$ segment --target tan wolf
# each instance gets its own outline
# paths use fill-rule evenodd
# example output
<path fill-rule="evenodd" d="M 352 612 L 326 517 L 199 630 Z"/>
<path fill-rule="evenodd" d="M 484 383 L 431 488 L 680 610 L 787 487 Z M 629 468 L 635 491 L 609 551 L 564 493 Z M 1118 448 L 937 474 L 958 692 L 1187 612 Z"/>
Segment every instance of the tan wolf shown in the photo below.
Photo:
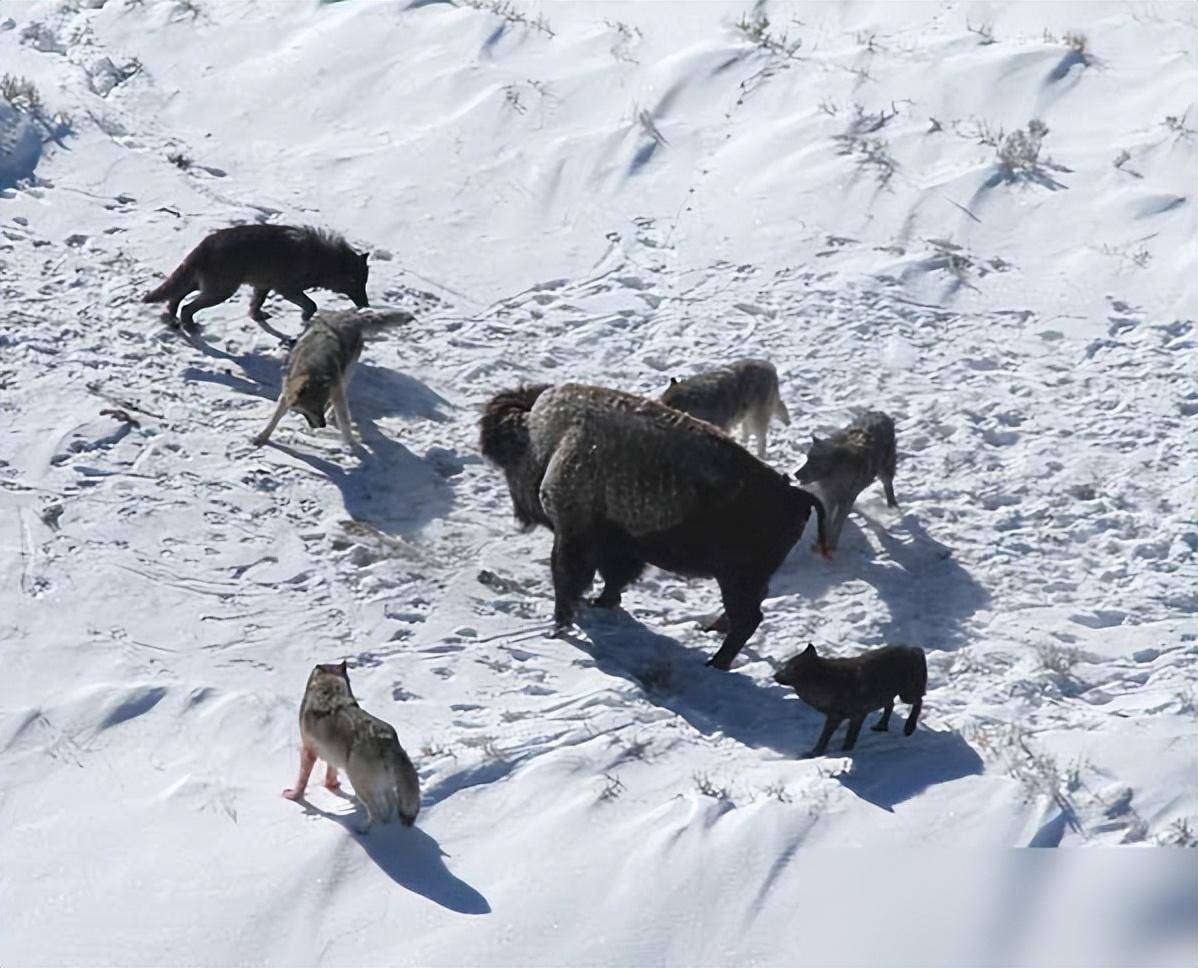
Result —
<path fill-rule="evenodd" d="M 354 367 L 363 349 L 365 331 L 409 323 L 414 318 L 409 312 L 397 311 L 358 313 L 354 311 L 329 312 L 315 316 L 290 352 L 276 409 L 266 427 L 253 440 L 258 447 L 267 442 L 281 418 L 290 410 L 300 413 L 314 429 L 326 426 L 325 414 L 331 403 L 340 433 L 347 444 L 353 446 L 355 441 L 351 426 L 347 395 Z"/>
<path fill-rule="evenodd" d="M 283 791 L 283 796 L 295 800 L 302 799 L 317 757 L 326 763 L 325 787 L 339 790 L 338 770 L 344 770 L 367 813 L 367 821 L 360 831 L 365 833 L 374 822 L 386 823 L 398 819 L 408 827 L 414 823 L 420 808 L 419 778 L 393 727 L 360 708 L 350 689 L 346 662 L 316 665 L 309 676 L 299 715 L 301 746 L 299 774 L 294 787 Z"/>
<path fill-rule="evenodd" d="M 712 424 L 729 433 L 740 424 L 743 442 L 747 448 L 750 436 L 757 439 L 757 457 L 765 459 L 768 429 L 772 417 L 777 416 L 784 425 L 790 425 L 790 415 L 780 397 L 777 371 L 771 362 L 761 359 L 741 359 L 722 367 L 684 379 L 671 378 L 670 385 L 659 398 L 664 404 Z"/>
<path fill-rule="evenodd" d="M 254 287 L 248 315 L 271 335 L 279 335 L 265 324 L 269 316 L 261 307 L 271 290 L 300 307 L 305 322 L 317 312 L 317 306 L 303 291 L 310 288 L 322 288 L 348 296 L 358 308 L 369 307 L 366 286 L 369 270 L 366 253 L 356 253 L 340 235 L 313 227 L 253 224 L 216 230 L 199 243 L 161 285 L 143 296 L 144 303 L 167 302 L 165 318 L 174 325 L 177 314 L 182 325 L 192 327 L 195 313 L 228 300 L 243 283 Z M 199 296 L 179 309 L 181 301 L 198 288 Z"/>

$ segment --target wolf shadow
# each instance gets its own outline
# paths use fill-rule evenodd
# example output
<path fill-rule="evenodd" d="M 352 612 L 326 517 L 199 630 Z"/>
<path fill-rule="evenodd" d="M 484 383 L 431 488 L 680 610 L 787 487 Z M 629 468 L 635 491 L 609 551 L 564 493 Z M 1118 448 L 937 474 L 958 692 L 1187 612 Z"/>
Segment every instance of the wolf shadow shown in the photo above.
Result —
<path fill-rule="evenodd" d="M 452 488 L 434 466 L 380 431 L 375 420 L 389 416 L 446 421 L 450 419 L 440 408 L 453 405 L 414 377 L 359 361 L 348 391 L 350 415 L 362 441 L 348 467 L 273 440 L 267 445 L 313 468 L 340 490 L 345 510 L 354 520 L 367 522 L 390 536 L 415 533 L 431 520 L 447 515 L 455 502 Z M 195 333 L 188 340 L 208 358 L 236 364 L 242 375 L 194 366 L 186 368 L 183 379 L 220 384 L 243 394 L 274 400 L 281 389 L 283 366 L 276 358 L 259 353 L 230 354 L 207 343 Z M 264 410 L 263 421 L 270 415 Z"/>
<path fill-rule="evenodd" d="M 375 825 L 369 834 L 360 834 L 355 827 L 356 819 L 365 814 L 360 808 L 349 814 L 326 812 L 304 798 L 300 802 L 306 814 L 320 816 L 340 824 L 363 849 L 371 860 L 397 885 L 422 896 L 447 909 L 462 914 L 480 915 L 491 913 L 491 908 L 485 896 L 450 871 L 442 859 L 449 856 L 433 837 L 418 827 L 406 827 L 400 824 Z M 351 799 L 345 794 L 339 794 L 345 799 Z"/>
<path fill-rule="evenodd" d="M 896 524 L 886 527 L 858 510 L 845 524 L 845 541 L 832 562 L 821 561 L 810 551 L 808 539 L 799 541 L 772 579 L 768 598 L 793 595 L 812 600 L 817 599 L 836 583 L 859 578 L 873 586 L 889 611 L 889 619 L 875 635 L 861 644 L 914 644 L 932 650 L 955 650 L 969 641 L 968 621 L 975 613 L 988 607 L 991 596 L 953 556 L 951 548 L 933 539 L 917 516 L 907 513 Z M 878 536 L 885 558 L 876 555 L 856 522 L 862 521 Z"/>

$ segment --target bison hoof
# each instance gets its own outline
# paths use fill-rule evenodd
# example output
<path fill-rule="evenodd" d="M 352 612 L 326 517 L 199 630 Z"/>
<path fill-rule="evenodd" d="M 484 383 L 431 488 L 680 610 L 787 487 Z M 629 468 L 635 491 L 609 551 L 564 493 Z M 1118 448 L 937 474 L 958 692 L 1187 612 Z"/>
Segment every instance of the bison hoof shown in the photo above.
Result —
<path fill-rule="evenodd" d="M 888 732 L 888 725 L 879 723 L 874 725 L 870 727 L 871 731 L 880 732 Z"/>
<path fill-rule="evenodd" d="M 714 656 L 706 661 L 706 665 L 721 671 L 729 671 L 731 666 L 731 661 L 721 659 L 717 656 Z"/>
<path fill-rule="evenodd" d="M 621 595 L 610 596 L 604 593 L 589 600 L 589 605 L 593 607 L 605 609 L 611 609 L 619 607 L 621 603 Z"/>

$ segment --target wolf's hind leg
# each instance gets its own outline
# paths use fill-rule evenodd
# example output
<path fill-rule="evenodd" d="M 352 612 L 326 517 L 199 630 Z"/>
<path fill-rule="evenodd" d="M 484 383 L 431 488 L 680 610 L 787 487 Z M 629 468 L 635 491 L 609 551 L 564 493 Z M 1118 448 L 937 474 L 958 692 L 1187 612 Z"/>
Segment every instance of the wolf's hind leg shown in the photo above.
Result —
<path fill-rule="evenodd" d="M 263 446 L 270 438 L 278 423 L 288 410 L 290 403 L 285 385 L 282 390 L 275 410 L 266 427 L 253 440 L 255 446 Z"/>
<path fill-rule="evenodd" d="M 262 308 L 265 300 L 270 292 L 269 288 L 261 287 L 255 287 L 252 294 L 249 307 L 249 315 L 251 319 L 260 324 L 264 322 L 270 318 L 270 314 L 266 312 Z"/>
<path fill-rule="evenodd" d="M 317 312 L 318 306 L 301 290 L 294 290 L 292 291 L 279 291 L 279 295 L 286 300 L 300 307 L 302 311 L 302 319 L 306 322 Z"/>
<path fill-rule="evenodd" d="M 881 732 L 888 731 L 889 720 L 893 711 L 894 704 L 892 699 L 885 707 L 882 715 L 876 723 L 871 728 L 871 730 Z"/>
<path fill-rule="evenodd" d="M 917 698 L 912 705 L 908 717 L 904 726 L 904 735 L 909 736 L 914 732 L 922 707 L 922 698 Z"/>
<path fill-rule="evenodd" d="M 326 762 L 326 769 L 324 785 L 327 789 L 334 790 L 340 789 L 341 785 L 338 775 L 338 769 L 332 764 Z"/>
<path fill-rule="evenodd" d="M 294 788 L 284 790 L 282 795 L 288 799 L 297 800 L 303 797 L 311 772 L 317 759 L 317 755 L 314 749 L 304 745 L 301 749 L 300 765 L 299 772 Z"/>
<path fill-rule="evenodd" d="M 192 327 L 194 323 L 194 316 L 197 311 L 220 304 L 233 296 L 238 287 L 235 285 L 218 289 L 201 289 L 196 298 L 182 308 L 180 315 L 180 322 L 185 327 Z"/>

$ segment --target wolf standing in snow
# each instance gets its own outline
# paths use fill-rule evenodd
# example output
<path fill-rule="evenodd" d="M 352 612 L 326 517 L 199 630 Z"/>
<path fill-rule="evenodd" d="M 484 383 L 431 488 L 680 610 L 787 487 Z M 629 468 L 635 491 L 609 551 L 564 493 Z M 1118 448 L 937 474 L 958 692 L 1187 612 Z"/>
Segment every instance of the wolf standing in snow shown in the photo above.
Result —
<path fill-rule="evenodd" d="M 770 361 L 756 359 L 741 359 L 720 368 L 681 380 L 673 378 L 660 399 L 666 405 L 712 424 L 729 433 L 739 423 L 746 447 L 751 435 L 756 437 L 758 458 L 765 459 L 768 429 L 772 417 L 776 416 L 786 425 L 790 425 L 790 415 L 780 397 L 777 371 Z"/>
<path fill-rule="evenodd" d="M 647 563 L 686 576 L 714 577 L 719 585 L 728 622 L 726 638 L 708 664 L 726 670 L 760 622 L 769 580 L 800 536 L 813 508 L 817 515 L 821 546 L 824 539 L 824 510 L 819 501 L 758 460 L 712 426 L 652 400 L 600 387 L 569 384 L 556 387 L 534 386 L 500 393 L 487 404 L 481 422 L 482 453 L 505 472 L 517 519 L 524 525 L 544 524 L 555 532 L 551 561 L 555 598 L 554 623 L 560 631 L 571 623 L 577 602 L 598 571 L 606 584 L 594 605 L 618 607 L 623 589 L 638 578 Z"/>
<path fill-rule="evenodd" d="M 893 488 L 893 480 L 896 469 L 896 447 L 894 421 L 881 411 L 869 411 L 825 440 L 815 436 L 804 465 L 794 474 L 800 483 L 813 485 L 812 489 L 823 500 L 829 515 L 829 548 L 836 549 L 841 530 L 858 494 L 876 479 L 882 482 L 888 507 L 898 507 Z"/>
<path fill-rule="evenodd" d="M 368 275 L 367 254 L 355 252 L 340 235 L 310 227 L 254 224 L 216 230 L 195 247 L 163 283 L 143 297 L 144 303 L 168 302 L 165 318 L 173 323 L 177 314 L 183 326 L 192 327 L 195 313 L 228 300 L 243 283 L 254 287 L 248 315 L 264 329 L 278 336 L 266 323 L 270 316 L 261 308 L 271 290 L 300 307 L 305 322 L 317 312 L 317 306 L 303 291 L 310 288 L 322 288 L 348 296 L 359 309 L 369 306 L 366 289 Z M 181 301 L 198 288 L 200 294 L 179 311 Z"/>
<path fill-rule="evenodd" d="M 849 719 L 848 731 L 842 749 L 851 751 L 867 715 L 871 710 L 884 707 L 883 714 L 872 729 L 876 731 L 887 731 L 896 696 L 911 707 L 904 729 L 904 735 L 911 735 L 915 730 L 927 684 L 926 660 L 922 649 L 914 646 L 897 645 L 871 650 L 853 658 L 827 659 L 819 656 L 810 643 L 805 650 L 787 661 L 774 677 L 776 682 L 793 687 L 802 700 L 826 715 L 825 725 L 815 746 L 806 756 L 823 754 L 833 733 L 843 719 Z"/>
<path fill-rule="evenodd" d="M 281 418 L 290 410 L 300 413 L 314 429 L 326 426 L 325 413 L 331 403 L 340 433 L 347 444 L 352 446 L 355 442 L 350 422 L 347 395 L 353 369 L 362 351 L 365 330 L 384 328 L 409 322 L 415 317 L 405 311 L 395 311 L 364 314 L 348 311 L 320 314 L 312 320 L 290 353 L 276 409 L 266 427 L 254 439 L 255 445 L 262 446 L 267 442 Z"/>
<path fill-rule="evenodd" d="M 362 833 L 375 822 L 385 823 L 398 819 L 408 826 L 413 825 L 420 808 L 419 779 L 412 762 L 402 747 L 392 726 L 361 709 L 351 691 L 345 661 L 337 665 L 321 664 L 314 667 L 308 679 L 299 715 L 301 742 L 300 768 L 295 787 L 284 791 L 282 796 L 295 800 L 302 798 L 317 757 L 326 762 L 325 787 L 339 790 L 338 769 L 344 770 L 368 815 Z"/>

